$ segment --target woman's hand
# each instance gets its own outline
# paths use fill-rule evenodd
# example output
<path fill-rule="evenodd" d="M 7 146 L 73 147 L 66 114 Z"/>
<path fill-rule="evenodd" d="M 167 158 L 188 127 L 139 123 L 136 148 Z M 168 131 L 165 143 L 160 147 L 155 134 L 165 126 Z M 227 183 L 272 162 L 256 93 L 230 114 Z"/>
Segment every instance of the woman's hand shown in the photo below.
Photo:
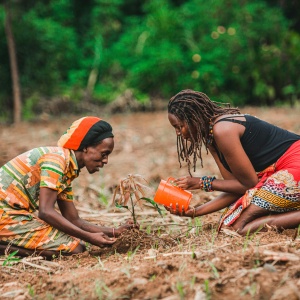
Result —
<path fill-rule="evenodd" d="M 172 214 L 173 214 L 181 216 L 189 217 L 193 218 L 196 217 L 196 208 L 194 207 L 188 207 L 188 208 L 185 212 L 183 206 L 181 210 L 180 210 L 178 205 L 177 203 L 176 207 L 172 207 L 172 205 L 168 206 L 163 206 Z"/>
<path fill-rule="evenodd" d="M 128 220 L 123 224 L 115 230 L 115 235 L 117 236 L 122 235 L 120 234 L 127 230 L 135 229 L 139 229 L 140 225 L 138 223 L 134 224 L 134 221 L 131 219 Z"/>
<path fill-rule="evenodd" d="M 177 179 L 174 180 L 173 183 L 174 184 L 181 188 L 185 190 L 192 190 L 199 189 L 200 187 L 200 178 L 198 177 L 184 176 L 186 177 L 181 177 Z"/>
<path fill-rule="evenodd" d="M 111 245 L 116 242 L 116 238 L 113 238 L 109 237 L 102 232 L 98 232 L 100 233 L 89 233 L 91 240 L 89 242 L 94 245 L 101 247 L 105 245 Z"/>

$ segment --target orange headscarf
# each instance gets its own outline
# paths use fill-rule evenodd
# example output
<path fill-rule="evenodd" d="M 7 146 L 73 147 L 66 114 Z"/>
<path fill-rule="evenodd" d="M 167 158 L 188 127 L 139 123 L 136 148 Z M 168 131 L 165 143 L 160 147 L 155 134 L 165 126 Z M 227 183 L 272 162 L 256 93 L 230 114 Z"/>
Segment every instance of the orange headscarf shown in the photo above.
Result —
<path fill-rule="evenodd" d="M 68 149 L 77 150 L 82 150 L 86 147 L 97 143 L 106 138 L 114 136 L 112 132 L 112 128 L 110 124 L 104 121 L 97 117 L 88 116 L 75 121 L 72 124 L 64 134 L 59 138 L 57 145 Z"/>

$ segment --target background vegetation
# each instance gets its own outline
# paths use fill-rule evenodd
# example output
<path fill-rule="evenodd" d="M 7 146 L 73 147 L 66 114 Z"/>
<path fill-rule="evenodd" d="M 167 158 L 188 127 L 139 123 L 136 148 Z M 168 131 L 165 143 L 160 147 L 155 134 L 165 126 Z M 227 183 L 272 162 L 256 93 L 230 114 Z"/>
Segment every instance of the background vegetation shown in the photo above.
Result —
<path fill-rule="evenodd" d="M 189 88 L 200 90 L 208 94 L 213 100 L 229 102 L 235 105 L 274 105 L 280 103 L 293 104 L 300 95 L 299 69 L 300 63 L 300 5 L 299 1 L 269 0 L 86 0 L 45 0 L 41 1 L 29 0 L 1 0 L 0 5 L 0 77 L 1 87 L 0 92 L 1 120 L 11 120 L 14 105 L 11 61 L 8 44 L 7 21 L 9 16 L 15 47 L 23 117 L 28 118 L 40 112 L 44 104 L 58 100 L 68 100 L 68 106 L 81 102 L 99 105 L 110 102 L 129 90 L 133 93 L 134 98 L 144 102 L 156 98 L 167 99 L 182 89 Z"/>

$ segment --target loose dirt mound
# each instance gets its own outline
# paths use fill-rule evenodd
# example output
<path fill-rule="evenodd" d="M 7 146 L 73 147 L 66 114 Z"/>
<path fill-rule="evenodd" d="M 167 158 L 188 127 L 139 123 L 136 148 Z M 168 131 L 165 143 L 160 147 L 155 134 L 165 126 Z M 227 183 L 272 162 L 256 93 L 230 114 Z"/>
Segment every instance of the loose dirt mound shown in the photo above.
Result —
<path fill-rule="evenodd" d="M 138 230 L 134 230 L 122 233 L 115 243 L 110 247 L 106 247 L 100 248 L 93 245 L 89 251 L 90 255 L 98 255 L 119 253 L 122 254 L 139 250 L 151 249 L 154 248 L 158 250 L 163 249 L 169 249 L 177 244 L 175 240 L 168 236 L 159 236 L 155 234 L 149 234 L 145 232 Z"/>
<path fill-rule="evenodd" d="M 254 299 L 291 300 L 300 298 L 300 240 L 297 230 L 288 230 L 282 233 L 271 230 L 242 238 L 233 232 L 224 230 L 217 234 L 217 228 L 220 212 L 192 220 L 171 215 L 166 211 L 162 219 L 155 210 L 146 207 L 143 211 L 136 211 L 141 230 L 122 235 L 111 248 L 98 248 L 90 245 L 85 253 L 69 257 L 61 257 L 48 261 L 35 257 L 12 262 L 8 257 L 0 257 L 0 299 L 163 299 L 167 300 L 186 299 Z M 140 174 L 149 181 L 154 192 L 160 180 L 172 176 L 188 175 L 185 167 L 179 169 L 176 148 L 176 136 L 167 120 L 166 112 L 116 115 L 107 118 L 113 125 L 115 137 L 115 147 L 108 164 L 99 174 L 90 175 L 83 170 L 74 183 L 76 198 L 75 204 L 79 211 L 81 217 L 97 224 L 116 227 L 131 216 L 125 211 L 110 207 L 113 190 L 120 180 L 129 174 Z M 78 117 L 72 116 L 45 122 L 31 124 L 25 123 L 18 127 L 1 127 L 0 135 L 1 139 L 0 154 L 1 161 L 5 162 L 16 155 L 33 147 L 43 145 L 55 145 L 60 135 Z M 299 114 L 297 109 L 256 109 L 251 108 L 242 110 L 300 134 Z M 213 175 L 220 176 L 211 156 L 204 154 L 204 168 L 198 168 L 194 176 Z M 194 191 L 191 205 L 200 205 L 216 196 L 217 192 L 207 193 Z"/>

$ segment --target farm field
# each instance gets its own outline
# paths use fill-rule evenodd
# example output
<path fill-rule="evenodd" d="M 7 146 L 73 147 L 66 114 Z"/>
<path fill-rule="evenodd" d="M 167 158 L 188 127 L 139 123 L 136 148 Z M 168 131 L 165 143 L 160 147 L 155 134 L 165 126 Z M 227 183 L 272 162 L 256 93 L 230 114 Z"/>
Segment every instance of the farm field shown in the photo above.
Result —
<path fill-rule="evenodd" d="M 88 251 L 82 254 L 68 257 L 58 257 L 48 261 L 33 257 L 10 262 L 8 256 L 0 256 L 0 299 L 158 299 L 171 300 L 192 299 L 196 300 L 247 299 L 295 300 L 300 298 L 300 238 L 297 230 L 289 230 L 279 233 L 272 229 L 268 231 L 244 237 L 228 230 L 216 233 L 221 211 L 192 220 L 171 215 L 163 209 L 163 218 L 150 205 L 144 205 L 143 209 L 136 209 L 140 230 L 122 237 L 124 247 L 100 248 L 88 245 Z M 139 174 L 146 179 L 151 189 L 149 197 L 153 197 L 160 180 L 170 176 L 177 177 L 189 174 L 186 167 L 179 168 L 177 156 L 175 131 L 168 122 L 166 111 L 116 114 L 104 118 L 112 124 L 115 136 L 115 148 L 109 159 L 109 163 L 98 173 L 90 175 L 84 169 L 73 184 L 76 196 L 75 203 L 82 218 L 104 226 L 117 226 L 130 217 L 129 211 L 112 207 L 112 197 L 114 189 L 119 182 L 129 174 Z M 25 122 L 18 126 L 0 126 L 0 165 L 22 152 L 34 147 L 55 145 L 59 137 L 78 116 L 48 118 L 33 122 Z M 241 110 L 300 134 L 299 108 L 254 108 L 248 107 Z M 210 156 L 203 152 L 204 168 L 198 164 L 195 176 L 212 175 L 220 176 L 216 166 Z M 194 190 L 191 205 L 200 205 L 216 196 L 217 192 L 207 193 Z"/>

